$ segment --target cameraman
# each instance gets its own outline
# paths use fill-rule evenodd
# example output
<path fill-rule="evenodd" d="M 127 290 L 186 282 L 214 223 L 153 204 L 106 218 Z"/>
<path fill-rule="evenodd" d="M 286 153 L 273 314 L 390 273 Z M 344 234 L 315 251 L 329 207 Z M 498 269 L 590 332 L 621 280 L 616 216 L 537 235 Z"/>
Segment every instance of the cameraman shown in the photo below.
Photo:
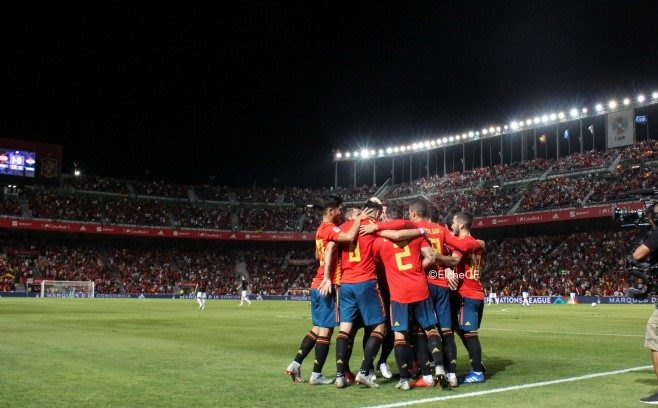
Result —
<path fill-rule="evenodd" d="M 658 263 L 658 229 L 655 228 L 653 220 L 655 215 L 658 211 L 658 202 L 653 204 L 652 213 L 648 213 L 647 216 L 653 229 L 640 245 L 636 248 L 632 254 L 632 260 L 635 262 L 648 262 L 652 266 Z M 648 321 L 646 326 L 645 341 L 644 346 L 650 349 L 652 362 L 655 374 L 658 378 L 658 301 L 653 312 Z M 657 393 L 641 399 L 642 402 L 650 404 L 658 404 L 658 391 Z"/>

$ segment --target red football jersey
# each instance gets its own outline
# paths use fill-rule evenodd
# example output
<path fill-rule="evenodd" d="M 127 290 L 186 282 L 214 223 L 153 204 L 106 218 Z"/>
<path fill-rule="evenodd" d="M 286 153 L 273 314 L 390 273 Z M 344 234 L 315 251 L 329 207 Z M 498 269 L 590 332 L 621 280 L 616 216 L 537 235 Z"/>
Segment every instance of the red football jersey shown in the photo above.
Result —
<path fill-rule="evenodd" d="M 480 274 L 484 255 L 484 251 L 477 240 L 473 236 L 468 236 L 459 238 L 455 240 L 451 240 L 451 245 L 461 256 L 461 262 L 454 268 L 459 277 L 459 281 L 458 292 L 461 296 L 473 299 L 484 300 L 484 289 L 480 281 Z"/>
<path fill-rule="evenodd" d="M 425 230 L 425 236 L 431 245 L 435 253 L 441 255 L 449 255 L 445 246 L 446 240 L 450 240 L 450 237 L 454 237 L 448 228 L 442 225 L 426 221 L 418 221 L 416 226 L 421 227 Z M 446 277 L 445 268 L 442 264 L 437 262 L 435 266 L 430 270 L 428 270 L 427 277 L 428 281 L 434 285 L 448 288 L 449 286 Z"/>
<path fill-rule="evenodd" d="M 374 254 L 382 261 L 385 269 L 391 300 L 401 303 L 407 304 L 420 301 L 429 297 L 429 290 L 426 275 L 422 265 L 422 259 L 421 248 L 425 247 L 429 247 L 429 243 L 422 237 L 415 238 L 410 241 L 403 241 L 395 242 L 384 238 L 378 237 L 375 242 L 373 249 Z"/>
<path fill-rule="evenodd" d="M 325 262 L 325 253 L 327 245 L 330 241 L 336 241 L 341 231 L 339 227 L 332 223 L 326 222 L 322 222 L 318 228 L 315 241 L 316 245 L 316 251 L 319 256 L 319 266 L 311 285 L 311 289 L 317 289 L 324 278 Z M 340 255 L 338 251 L 338 243 L 334 248 L 334 253 L 330 267 L 330 274 L 332 283 L 339 284 L 341 275 L 340 268 Z"/>
<path fill-rule="evenodd" d="M 376 266 L 372 250 L 372 245 L 376 237 L 373 233 L 365 235 L 359 235 L 357 240 L 353 243 L 347 244 L 343 244 L 341 254 L 341 283 L 358 283 L 367 281 L 372 279 L 376 279 Z M 354 222 L 351 220 L 344 223 L 339 227 L 343 231 L 348 231 Z M 370 223 L 373 220 L 363 219 L 360 224 Z"/>

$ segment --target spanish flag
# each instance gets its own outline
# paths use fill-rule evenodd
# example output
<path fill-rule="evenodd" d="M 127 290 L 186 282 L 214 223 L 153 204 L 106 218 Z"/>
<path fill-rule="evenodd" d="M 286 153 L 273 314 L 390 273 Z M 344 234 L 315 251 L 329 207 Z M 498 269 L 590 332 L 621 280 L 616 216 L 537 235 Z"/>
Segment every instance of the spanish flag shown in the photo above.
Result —
<path fill-rule="evenodd" d="M 544 134 L 542 134 L 539 138 L 540 143 L 545 144 L 547 140 L 546 135 Z"/>

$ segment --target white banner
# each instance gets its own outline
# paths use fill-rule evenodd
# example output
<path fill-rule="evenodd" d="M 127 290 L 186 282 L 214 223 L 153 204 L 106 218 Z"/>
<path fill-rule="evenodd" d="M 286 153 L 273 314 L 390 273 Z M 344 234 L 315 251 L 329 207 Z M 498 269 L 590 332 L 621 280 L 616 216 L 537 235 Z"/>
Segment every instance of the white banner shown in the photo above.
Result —
<path fill-rule="evenodd" d="M 606 118 L 606 134 L 607 148 L 612 148 L 631 145 L 634 141 L 634 110 L 630 109 L 630 110 L 621 111 L 608 114 Z"/>

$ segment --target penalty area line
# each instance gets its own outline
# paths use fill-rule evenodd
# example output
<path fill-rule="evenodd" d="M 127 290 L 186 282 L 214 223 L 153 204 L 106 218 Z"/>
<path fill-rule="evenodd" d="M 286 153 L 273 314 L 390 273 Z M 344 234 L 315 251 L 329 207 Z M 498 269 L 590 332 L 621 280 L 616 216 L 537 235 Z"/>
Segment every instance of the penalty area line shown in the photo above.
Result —
<path fill-rule="evenodd" d="M 569 382 L 624 373 L 648 369 L 653 369 L 652 365 L 644 366 L 608 372 L 590 374 L 581 376 L 541 382 L 507 387 L 495 389 L 472 392 L 457 395 L 453 395 L 409 401 L 365 407 L 362 408 L 378 408 L 401 407 L 425 403 L 464 398 L 517 390 L 544 386 Z"/>

